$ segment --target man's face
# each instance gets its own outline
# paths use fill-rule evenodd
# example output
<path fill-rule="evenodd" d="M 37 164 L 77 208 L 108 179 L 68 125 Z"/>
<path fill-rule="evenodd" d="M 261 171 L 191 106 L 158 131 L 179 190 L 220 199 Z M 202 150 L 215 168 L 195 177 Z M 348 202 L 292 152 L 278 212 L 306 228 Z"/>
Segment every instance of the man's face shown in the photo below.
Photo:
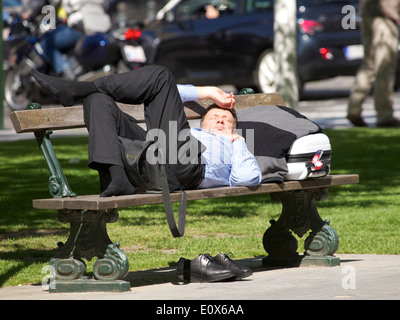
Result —
<path fill-rule="evenodd" d="M 220 132 L 221 133 L 233 133 L 235 128 L 234 119 L 230 111 L 218 108 L 214 108 L 209 111 L 204 118 L 202 124 L 201 129 L 209 130 L 216 133 Z"/>

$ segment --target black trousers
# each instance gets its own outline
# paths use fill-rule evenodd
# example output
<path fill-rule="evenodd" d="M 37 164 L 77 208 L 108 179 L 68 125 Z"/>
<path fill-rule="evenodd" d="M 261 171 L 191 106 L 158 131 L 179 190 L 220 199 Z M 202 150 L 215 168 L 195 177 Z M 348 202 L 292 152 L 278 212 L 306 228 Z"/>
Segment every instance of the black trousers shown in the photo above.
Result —
<path fill-rule="evenodd" d="M 123 167 L 118 136 L 133 139 L 146 140 L 146 131 L 136 123 L 135 119 L 120 110 L 115 101 L 130 104 L 144 104 L 145 121 L 148 131 L 152 129 L 160 129 L 166 137 L 166 161 L 184 189 L 191 189 L 197 187 L 204 178 L 204 167 L 200 159 L 202 147 L 200 142 L 190 135 L 190 127 L 185 115 L 183 105 L 173 77 L 167 68 L 156 66 L 149 66 L 129 72 L 113 75 L 94 80 L 98 92 L 89 95 L 84 101 L 84 120 L 89 133 L 89 151 L 88 166 L 101 172 L 105 165 L 117 165 Z M 172 132 L 185 132 L 187 139 L 181 142 L 176 135 Z M 180 157 L 175 154 L 183 152 L 185 161 L 180 161 Z M 174 126 L 170 132 L 171 123 Z"/>

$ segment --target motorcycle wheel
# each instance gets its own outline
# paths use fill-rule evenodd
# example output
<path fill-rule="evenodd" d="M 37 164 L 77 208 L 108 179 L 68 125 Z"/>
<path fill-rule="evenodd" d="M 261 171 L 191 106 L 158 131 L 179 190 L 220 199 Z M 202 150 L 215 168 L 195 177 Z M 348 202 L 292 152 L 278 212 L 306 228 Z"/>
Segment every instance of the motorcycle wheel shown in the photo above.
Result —
<path fill-rule="evenodd" d="M 33 101 L 33 100 L 36 95 L 36 87 L 32 78 L 30 74 L 31 68 L 27 64 L 22 62 L 21 64 L 13 68 L 10 68 L 5 76 L 4 85 L 4 97 L 7 104 L 12 110 L 20 110 L 25 109 L 28 104 Z"/>

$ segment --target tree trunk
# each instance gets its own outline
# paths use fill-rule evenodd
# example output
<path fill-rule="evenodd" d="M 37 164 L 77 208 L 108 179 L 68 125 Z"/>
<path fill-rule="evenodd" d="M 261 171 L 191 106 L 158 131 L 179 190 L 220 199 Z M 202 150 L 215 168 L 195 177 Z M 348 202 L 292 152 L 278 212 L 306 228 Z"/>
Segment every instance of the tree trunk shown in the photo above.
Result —
<path fill-rule="evenodd" d="M 277 70 L 275 81 L 276 85 L 276 89 L 283 97 L 287 106 L 295 109 L 297 106 L 299 98 L 299 94 L 297 76 L 297 66 L 296 23 L 296 13 L 297 9 L 296 0 L 276 0 L 274 7 L 274 45 L 275 59 Z"/>

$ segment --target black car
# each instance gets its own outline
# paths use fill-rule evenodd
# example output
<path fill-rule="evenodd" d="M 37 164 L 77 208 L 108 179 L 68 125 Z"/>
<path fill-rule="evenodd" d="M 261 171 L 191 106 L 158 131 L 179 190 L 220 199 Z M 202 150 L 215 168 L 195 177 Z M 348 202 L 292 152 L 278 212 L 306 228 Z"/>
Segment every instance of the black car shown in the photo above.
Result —
<path fill-rule="evenodd" d="M 148 24 L 142 31 L 141 41 L 146 57 L 146 63 L 164 65 L 171 70 L 178 82 L 199 85 L 211 85 L 234 84 L 237 88 L 246 87 L 254 87 L 258 92 L 274 92 L 274 55 L 273 48 L 274 0 L 175 0 L 175 5 L 168 9 L 160 12 L 158 19 Z M 357 11 L 358 0 L 297 0 L 297 21 L 298 73 L 300 86 L 306 82 L 341 75 L 354 75 L 361 62 L 363 53 L 356 14 L 355 16 L 348 15 Z M 345 6 L 354 10 L 341 12 Z"/>

